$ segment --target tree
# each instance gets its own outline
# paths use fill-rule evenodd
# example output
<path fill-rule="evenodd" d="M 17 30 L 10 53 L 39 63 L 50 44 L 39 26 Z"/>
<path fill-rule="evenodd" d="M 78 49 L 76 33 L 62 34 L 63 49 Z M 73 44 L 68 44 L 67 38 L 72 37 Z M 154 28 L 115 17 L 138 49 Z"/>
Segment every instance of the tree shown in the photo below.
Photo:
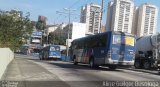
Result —
<path fill-rule="evenodd" d="M 36 24 L 36 29 L 39 30 L 45 30 L 47 28 L 46 24 L 46 20 L 42 20 L 38 19 L 38 22 Z"/>
<path fill-rule="evenodd" d="M 43 22 L 38 21 L 36 25 L 36 29 L 40 30 L 44 30 L 45 28 Z"/>
<path fill-rule="evenodd" d="M 24 17 L 21 14 L 20 16 L 21 12 L 13 10 L 11 11 L 0 11 L 0 47 L 8 47 L 12 49 L 12 50 L 16 50 L 18 48 L 23 44 L 23 40 L 24 40 L 28 39 L 32 31 L 33 27 L 33 26 L 29 18 L 29 14 Z"/>
<path fill-rule="evenodd" d="M 57 34 L 53 32 L 51 34 L 50 32 L 48 37 L 49 39 L 49 43 L 59 45 L 65 45 L 65 38 L 64 38 Z"/>

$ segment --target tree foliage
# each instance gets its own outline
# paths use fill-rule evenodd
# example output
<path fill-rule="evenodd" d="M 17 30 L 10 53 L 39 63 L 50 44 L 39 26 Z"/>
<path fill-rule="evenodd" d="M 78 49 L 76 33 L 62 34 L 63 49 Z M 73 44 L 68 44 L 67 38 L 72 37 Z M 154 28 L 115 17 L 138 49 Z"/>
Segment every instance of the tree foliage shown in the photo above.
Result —
<path fill-rule="evenodd" d="M 44 30 L 48 27 L 46 27 L 46 23 L 43 21 L 38 21 L 36 24 L 36 29 L 40 30 Z"/>
<path fill-rule="evenodd" d="M 44 30 L 44 26 L 43 22 L 39 22 L 39 20 L 36 25 L 36 28 L 39 30 Z"/>
<path fill-rule="evenodd" d="M 24 17 L 20 14 L 22 13 L 18 11 L 0 11 L 0 47 L 8 47 L 12 49 L 13 50 L 14 50 L 20 47 L 23 43 L 24 40 L 24 43 L 26 39 L 28 39 L 32 31 L 33 27 L 28 15 Z"/>
<path fill-rule="evenodd" d="M 60 36 L 61 35 L 56 34 L 53 32 L 51 33 L 50 33 L 48 37 L 49 41 L 50 44 L 63 45 L 65 45 L 65 40 L 67 39 Z"/>

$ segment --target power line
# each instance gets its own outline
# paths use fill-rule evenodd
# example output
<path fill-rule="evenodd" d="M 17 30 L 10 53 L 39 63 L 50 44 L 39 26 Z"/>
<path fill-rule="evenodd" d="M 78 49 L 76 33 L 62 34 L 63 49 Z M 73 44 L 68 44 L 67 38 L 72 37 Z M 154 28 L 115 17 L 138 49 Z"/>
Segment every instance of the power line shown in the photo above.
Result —
<path fill-rule="evenodd" d="M 80 1 L 81 1 L 83 0 L 78 0 L 70 6 L 68 7 L 71 8 L 75 5 Z"/>
<path fill-rule="evenodd" d="M 73 6 L 75 6 L 76 4 L 80 3 L 80 1 L 85 1 L 85 2 L 83 2 L 78 8 L 76 8 L 80 12 L 81 11 L 81 8 L 83 5 L 87 4 L 93 0 L 78 0 L 72 4 L 71 6 L 68 7 L 71 9 Z M 72 13 L 71 15 L 77 15 L 79 17 L 81 16 L 81 14 L 74 14 Z M 59 11 L 59 13 L 62 13 L 64 15 L 64 12 L 63 11 Z M 58 17 L 62 17 L 62 16 L 58 16 Z M 65 14 L 68 14 L 68 13 L 65 13 Z M 55 18 L 58 19 L 58 18 Z M 75 16 L 77 18 L 76 16 Z M 59 18 L 60 19 L 60 18 Z M 80 18 L 79 19 L 80 19 Z"/>
<path fill-rule="evenodd" d="M 61 19 L 62 19 L 61 15 L 64 14 L 64 13 L 65 12 L 59 11 L 58 12 L 58 13 L 62 13 L 62 14 L 58 14 L 58 15 L 55 20 L 60 19 L 59 17 L 61 17 Z M 83 0 L 78 0 L 70 6 L 68 7 L 71 8 L 78 3 L 80 3 L 78 2 Z M 67 13 L 65 13 L 65 14 L 69 14 Z M 56 12 L 57 12 L 57 11 L 56 10 Z M 71 13 L 71 15 L 72 15 L 72 14 Z"/>
<path fill-rule="evenodd" d="M 85 4 L 91 1 L 92 0 L 77 0 L 75 3 L 68 7 L 71 8 L 75 5 L 79 3 L 79 1 L 85 1 L 80 7 Z M 79 7 L 78 6 L 78 8 L 79 8 Z"/>

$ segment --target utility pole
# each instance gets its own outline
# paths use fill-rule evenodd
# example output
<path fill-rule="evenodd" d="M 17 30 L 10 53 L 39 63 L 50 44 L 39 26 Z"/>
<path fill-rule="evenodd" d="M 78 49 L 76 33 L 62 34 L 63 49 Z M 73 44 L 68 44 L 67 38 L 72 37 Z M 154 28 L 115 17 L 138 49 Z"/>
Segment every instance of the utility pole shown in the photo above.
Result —
<path fill-rule="evenodd" d="M 67 44 L 66 42 L 67 48 L 66 46 L 67 53 L 66 54 L 68 58 L 69 54 L 69 36 L 70 38 L 69 34 L 71 32 L 69 32 L 71 27 L 70 26 L 71 20 L 71 16 L 72 14 L 71 13 L 76 10 L 74 9 L 68 8 L 64 8 L 65 11 L 68 11 L 66 12 L 61 12 L 57 11 L 57 13 L 69 14 L 68 15 L 68 28 L 69 26 L 67 33 L 67 41 L 66 39 Z"/>
<path fill-rule="evenodd" d="M 49 37 L 48 39 L 49 33 L 49 29 L 48 31 L 49 27 L 48 26 L 46 30 L 47 34 L 47 45 L 49 45 Z"/>
<path fill-rule="evenodd" d="M 102 0 L 101 8 L 101 12 L 100 25 L 100 34 L 102 31 L 102 24 L 103 14 L 104 4 L 104 0 Z"/>
<path fill-rule="evenodd" d="M 69 18 L 69 28 L 67 34 L 68 34 L 68 38 L 66 39 L 68 39 L 67 42 L 67 58 L 69 55 L 69 35 L 70 31 L 69 33 L 70 29 L 70 12 L 71 12 L 69 7 L 68 12 L 69 10 L 69 16 L 68 14 Z"/>

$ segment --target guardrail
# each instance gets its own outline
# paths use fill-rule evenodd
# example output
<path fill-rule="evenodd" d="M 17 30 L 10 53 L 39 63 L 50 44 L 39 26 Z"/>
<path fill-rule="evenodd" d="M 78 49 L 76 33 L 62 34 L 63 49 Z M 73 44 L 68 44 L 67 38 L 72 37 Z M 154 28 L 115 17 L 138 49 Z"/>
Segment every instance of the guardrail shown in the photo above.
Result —
<path fill-rule="evenodd" d="M 12 61 L 14 57 L 14 53 L 8 48 L 0 48 L 0 80 L 5 71 L 10 62 Z"/>

